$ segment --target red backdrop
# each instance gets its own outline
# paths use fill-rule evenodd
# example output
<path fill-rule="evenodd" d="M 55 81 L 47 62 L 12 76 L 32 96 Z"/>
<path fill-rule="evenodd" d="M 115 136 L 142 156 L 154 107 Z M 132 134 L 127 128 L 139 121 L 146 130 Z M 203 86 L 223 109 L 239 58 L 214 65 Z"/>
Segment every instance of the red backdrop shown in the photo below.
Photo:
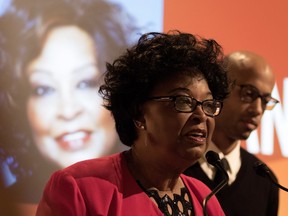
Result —
<path fill-rule="evenodd" d="M 288 105 L 283 92 L 283 82 L 288 73 L 288 62 L 287 58 L 288 42 L 288 30 L 287 25 L 288 15 L 287 10 L 288 6 L 288 2 L 284 0 L 273 1 L 273 2 L 267 0 L 261 1 L 241 0 L 243 1 L 218 0 L 220 1 L 210 0 L 164 0 L 164 31 L 175 29 L 200 35 L 206 37 L 215 39 L 223 46 L 225 54 L 237 50 L 250 50 L 262 55 L 270 64 L 276 74 L 278 90 L 280 95 L 281 104 L 279 105 L 284 114 L 284 122 L 283 126 L 287 126 L 288 113 L 282 108 Z M 288 183 L 288 157 L 284 155 L 279 146 L 279 135 L 276 130 L 273 137 L 275 137 L 273 155 L 256 154 L 262 159 L 271 167 L 276 174 L 281 184 L 287 187 Z M 280 203 L 279 216 L 288 215 L 288 194 L 282 190 L 280 193 Z M 262 130 L 259 129 L 259 135 Z M 288 149 L 288 140 L 286 145 Z M 282 142 L 283 147 L 286 144 Z M 246 143 L 242 144 L 246 147 Z M 288 126 L 286 130 L 288 133 Z"/>

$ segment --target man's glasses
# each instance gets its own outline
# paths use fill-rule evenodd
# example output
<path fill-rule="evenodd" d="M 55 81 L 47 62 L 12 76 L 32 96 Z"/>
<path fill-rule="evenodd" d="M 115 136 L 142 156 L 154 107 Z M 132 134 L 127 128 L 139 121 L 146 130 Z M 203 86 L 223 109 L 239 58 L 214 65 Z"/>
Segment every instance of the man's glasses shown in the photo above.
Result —
<path fill-rule="evenodd" d="M 189 96 L 179 95 L 175 95 L 177 96 L 167 96 L 151 97 L 147 99 L 150 100 L 159 101 L 163 102 L 168 101 L 173 101 L 174 103 L 174 108 L 179 112 L 186 113 L 190 113 L 194 111 L 198 105 L 201 105 L 201 107 L 203 111 L 207 116 L 214 117 L 220 114 L 223 105 L 221 100 L 208 99 L 201 102 Z"/>
<path fill-rule="evenodd" d="M 240 97 L 241 101 L 248 103 L 252 103 L 254 101 L 258 98 L 262 99 L 261 100 L 262 106 L 267 110 L 272 110 L 279 101 L 278 100 L 273 98 L 269 95 L 270 96 L 264 96 L 260 94 L 258 89 L 255 87 L 251 85 L 238 85 L 240 88 Z"/>

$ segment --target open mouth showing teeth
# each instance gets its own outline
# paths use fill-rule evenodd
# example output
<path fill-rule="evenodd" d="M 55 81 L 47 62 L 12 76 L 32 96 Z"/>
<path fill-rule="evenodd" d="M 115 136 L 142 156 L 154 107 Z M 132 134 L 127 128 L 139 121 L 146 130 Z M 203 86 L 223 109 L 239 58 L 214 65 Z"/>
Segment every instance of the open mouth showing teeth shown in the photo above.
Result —
<path fill-rule="evenodd" d="M 191 134 L 192 136 L 205 138 L 206 136 L 202 133 L 195 133 Z"/>
<path fill-rule="evenodd" d="M 66 150 L 73 151 L 77 150 L 84 147 L 87 142 L 90 138 L 90 133 L 82 131 L 80 131 L 73 133 L 65 134 L 57 138 L 56 140 L 60 147 Z"/>
<path fill-rule="evenodd" d="M 201 143 L 205 141 L 206 139 L 206 133 L 204 132 L 199 132 L 193 131 L 195 132 L 191 132 L 187 134 L 188 139 L 189 139 L 194 142 L 201 142 Z"/>
<path fill-rule="evenodd" d="M 190 136 L 197 137 L 206 138 L 206 133 L 204 132 L 191 132 L 187 135 Z"/>

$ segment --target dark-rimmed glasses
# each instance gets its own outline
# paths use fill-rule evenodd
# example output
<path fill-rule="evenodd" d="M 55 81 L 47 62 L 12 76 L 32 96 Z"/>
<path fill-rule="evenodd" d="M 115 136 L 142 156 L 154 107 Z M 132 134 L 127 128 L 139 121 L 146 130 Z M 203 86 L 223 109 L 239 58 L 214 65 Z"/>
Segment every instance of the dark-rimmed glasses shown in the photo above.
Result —
<path fill-rule="evenodd" d="M 240 87 L 240 97 L 241 101 L 248 103 L 252 103 L 254 101 L 258 98 L 262 99 L 261 100 L 262 106 L 267 110 L 272 110 L 279 101 L 276 99 L 271 97 L 270 95 L 266 96 L 260 94 L 258 89 L 252 85 L 247 84 L 245 85 L 236 85 Z"/>
<path fill-rule="evenodd" d="M 149 97 L 148 100 L 161 101 L 159 102 L 172 101 L 174 102 L 174 107 L 177 112 L 188 113 L 190 113 L 194 111 L 198 105 L 201 105 L 201 107 L 203 111 L 207 116 L 214 117 L 220 114 L 223 105 L 222 101 L 213 99 L 208 99 L 201 102 L 189 96 L 179 95 L 175 95 L 177 96 L 167 96 Z"/>

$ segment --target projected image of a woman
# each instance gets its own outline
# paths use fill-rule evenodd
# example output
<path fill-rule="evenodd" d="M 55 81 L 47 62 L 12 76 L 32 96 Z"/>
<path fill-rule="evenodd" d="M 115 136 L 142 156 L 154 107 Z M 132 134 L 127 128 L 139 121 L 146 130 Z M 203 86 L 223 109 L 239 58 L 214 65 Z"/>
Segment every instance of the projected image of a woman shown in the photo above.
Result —
<path fill-rule="evenodd" d="M 132 25 L 131 18 L 119 6 L 100 0 L 20 0 L 14 2 L 0 18 L 0 33 L 1 55 L 0 69 L 1 91 L 1 118 L 10 124 L 4 126 L 6 136 L 1 137 L 2 164 L 6 171 L 2 171 L 2 185 L 17 193 L 17 198 L 21 201 L 38 202 L 44 186 L 49 175 L 56 169 L 65 167 L 81 160 L 103 156 L 115 152 L 116 135 L 112 118 L 108 112 L 102 106 L 102 101 L 98 95 L 98 88 L 102 81 L 102 74 L 105 69 L 105 62 L 111 60 L 126 48 L 131 41 L 126 37 L 136 30 Z M 35 193 L 28 193 L 30 186 L 34 188 Z"/>

